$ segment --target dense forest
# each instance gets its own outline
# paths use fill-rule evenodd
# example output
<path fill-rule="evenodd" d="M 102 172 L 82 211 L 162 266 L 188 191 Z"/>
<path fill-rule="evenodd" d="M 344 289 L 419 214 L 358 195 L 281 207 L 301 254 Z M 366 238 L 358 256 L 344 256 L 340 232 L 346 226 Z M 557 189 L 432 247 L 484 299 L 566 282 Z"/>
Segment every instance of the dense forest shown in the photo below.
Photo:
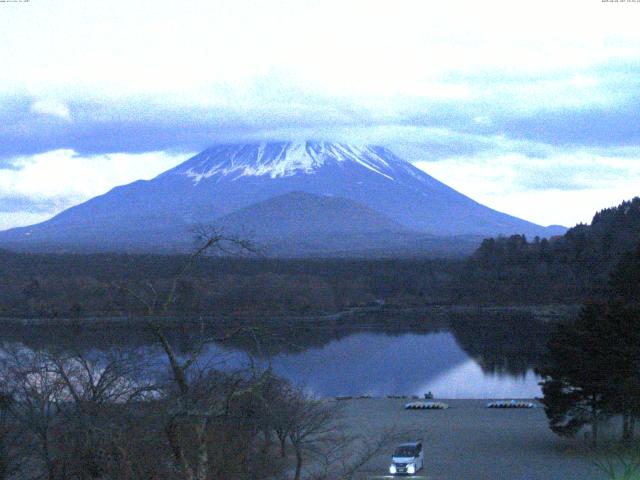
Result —
<path fill-rule="evenodd" d="M 634 438 L 636 420 L 640 417 L 640 378 L 638 366 L 640 349 L 640 245 L 635 251 L 626 253 L 612 270 L 607 287 L 599 298 L 584 305 L 575 321 L 557 325 L 549 340 L 544 358 L 538 371 L 543 378 L 542 387 L 544 397 L 542 401 L 552 430 L 561 436 L 574 436 L 586 425 L 591 425 L 591 437 L 594 444 L 598 441 L 599 426 L 612 417 L 620 416 L 622 420 L 621 440 L 629 444 Z M 638 464 L 635 465 L 633 478 L 637 478 Z"/>
<path fill-rule="evenodd" d="M 187 315 L 319 314 L 341 311 L 356 307 L 417 307 L 438 304 L 506 305 L 521 304 L 576 304 L 599 296 L 612 268 L 625 252 L 632 251 L 640 240 L 640 197 L 597 213 L 590 225 L 579 224 L 560 237 L 528 240 L 522 235 L 486 239 L 469 259 L 400 258 L 396 259 L 282 259 L 258 257 L 202 257 L 178 282 L 172 314 Z M 136 293 L 150 301 L 166 292 L 189 258 L 183 255 L 73 254 L 31 254 L 0 251 L 0 317 L 69 317 L 118 316 L 139 313 L 140 303 L 130 293 Z"/>
<path fill-rule="evenodd" d="M 178 283 L 172 313 L 182 315 L 309 314 L 342 311 L 354 307 L 382 305 L 393 306 L 418 306 L 449 301 L 448 285 L 452 284 L 461 263 L 447 260 L 408 259 L 388 260 L 306 259 L 294 260 L 259 258 L 235 258 L 203 257 Z M 156 292 L 160 296 L 169 289 L 172 282 L 187 260 L 185 256 L 97 254 L 93 255 L 49 254 L 22 254 L 0 252 L 0 317 L 54 317 L 119 316 L 138 312 L 141 304 L 130 294 L 131 290 L 149 298 Z"/>
<path fill-rule="evenodd" d="M 637 197 L 616 207 L 606 209 L 596 213 L 590 225 L 580 224 L 567 231 L 565 235 L 549 239 L 536 238 L 530 241 L 520 234 L 505 238 L 486 239 L 465 266 L 458 297 L 462 300 L 492 303 L 581 303 L 588 299 L 598 298 L 604 293 L 610 272 L 625 254 L 634 250 L 640 241 L 640 198 Z"/>

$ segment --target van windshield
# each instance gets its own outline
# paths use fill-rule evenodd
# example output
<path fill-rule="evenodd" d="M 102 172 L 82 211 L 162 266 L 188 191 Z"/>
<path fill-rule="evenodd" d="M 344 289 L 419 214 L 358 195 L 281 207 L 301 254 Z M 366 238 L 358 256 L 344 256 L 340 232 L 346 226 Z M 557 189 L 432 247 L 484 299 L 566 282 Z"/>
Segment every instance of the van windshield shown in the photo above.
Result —
<path fill-rule="evenodd" d="M 408 446 L 399 446 L 401 447 L 397 447 L 395 451 L 393 456 L 396 457 L 414 457 L 418 454 L 418 450 L 416 447 Z"/>

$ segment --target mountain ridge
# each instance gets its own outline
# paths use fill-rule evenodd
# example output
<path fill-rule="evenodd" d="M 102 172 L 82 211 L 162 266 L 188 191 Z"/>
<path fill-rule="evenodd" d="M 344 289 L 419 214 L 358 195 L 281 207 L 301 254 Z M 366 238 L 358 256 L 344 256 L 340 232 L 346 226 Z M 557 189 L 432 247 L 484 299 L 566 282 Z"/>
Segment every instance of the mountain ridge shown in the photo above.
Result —
<path fill-rule="evenodd" d="M 332 196 L 321 196 L 299 191 L 294 191 L 256 203 L 215 220 L 214 225 L 226 230 L 241 231 L 258 231 L 263 235 L 275 235 L 282 229 L 294 234 L 308 234 L 316 232 L 330 233 L 337 232 L 360 232 L 383 231 L 397 232 L 408 231 L 403 226 L 367 207 L 350 200 Z M 265 221 L 269 219 L 270 223 L 265 225 Z"/>

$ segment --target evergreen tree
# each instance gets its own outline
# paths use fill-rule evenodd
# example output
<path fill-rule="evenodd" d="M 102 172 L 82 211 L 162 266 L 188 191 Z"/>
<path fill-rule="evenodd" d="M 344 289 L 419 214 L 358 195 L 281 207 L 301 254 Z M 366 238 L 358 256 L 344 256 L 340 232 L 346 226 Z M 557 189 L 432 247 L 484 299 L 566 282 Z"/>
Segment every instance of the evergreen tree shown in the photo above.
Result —
<path fill-rule="evenodd" d="M 636 247 L 640 238 L 640 196 L 616 206 L 596 213 L 590 225 L 580 224 L 568 230 L 564 235 L 530 242 L 522 235 L 486 239 L 466 263 L 464 275 L 460 279 L 463 300 L 481 301 L 487 298 L 499 303 L 581 303 L 588 299 L 606 297 L 607 278 L 625 254 Z"/>
<path fill-rule="evenodd" d="M 635 419 L 640 416 L 640 244 L 635 252 L 625 255 L 616 267 L 611 276 L 607 323 L 612 330 L 615 343 L 612 343 L 610 349 L 612 382 L 616 385 L 616 396 L 614 404 L 614 411 L 622 416 L 623 423 L 622 437 L 625 442 L 633 439 Z"/>
<path fill-rule="evenodd" d="M 573 436 L 585 425 L 591 425 L 593 442 L 597 441 L 599 422 L 608 415 L 609 388 L 606 369 L 606 346 L 603 341 L 603 335 L 607 335 L 601 321 L 604 316 L 605 306 L 598 304 L 592 304 L 584 307 L 575 323 L 568 325 L 560 325 L 548 343 L 548 350 L 544 366 L 537 372 L 544 378 L 541 383 L 543 394 L 542 400 L 551 430 L 562 436 Z"/>
<path fill-rule="evenodd" d="M 633 254 L 625 255 L 612 273 L 606 301 L 585 306 L 574 324 L 560 326 L 549 342 L 545 364 L 538 372 L 544 377 L 541 383 L 544 396 L 542 400 L 552 430 L 561 435 L 574 435 L 583 425 L 590 424 L 593 430 L 593 439 L 597 440 L 598 423 L 602 418 L 612 415 L 621 415 L 623 420 L 622 439 L 629 442 L 633 437 L 635 419 L 640 415 L 640 298 L 640 246 Z"/>

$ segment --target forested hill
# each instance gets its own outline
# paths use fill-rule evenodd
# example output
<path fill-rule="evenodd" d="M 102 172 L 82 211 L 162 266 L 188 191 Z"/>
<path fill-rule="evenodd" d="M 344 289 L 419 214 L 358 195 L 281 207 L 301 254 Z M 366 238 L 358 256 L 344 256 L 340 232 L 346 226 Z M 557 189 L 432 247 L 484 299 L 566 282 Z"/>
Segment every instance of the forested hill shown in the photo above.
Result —
<path fill-rule="evenodd" d="M 560 238 L 528 240 L 520 235 L 485 240 L 471 258 L 450 260 L 418 258 L 376 259 L 293 259 L 205 257 L 178 283 L 173 314 L 200 315 L 314 314 L 340 311 L 358 307 L 383 304 L 387 307 L 417 307 L 433 304 L 476 304 L 497 305 L 582 303 L 590 297 L 597 296 L 608 283 L 609 272 L 626 252 L 633 251 L 640 242 L 640 197 L 596 214 L 591 225 L 577 225 Z M 148 293 L 168 291 L 174 278 L 188 260 L 186 256 L 103 254 L 82 255 L 66 254 L 25 254 L 0 250 L 0 317 L 31 317 L 114 316 L 139 313 L 140 305 L 126 290 Z"/>
<path fill-rule="evenodd" d="M 583 302 L 586 298 L 598 296 L 606 286 L 612 267 L 628 252 L 635 250 L 640 242 L 640 196 L 615 207 L 606 209 L 596 213 L 590 225 L 580 224 L 570 229 L 562 236 L 529 241 L 522 235 L 486 239 L 467 263 L 465 279 L 461 294 L 468 299 L 480 299 L 485 298 L 493 303 L 561 302 Z"/>

